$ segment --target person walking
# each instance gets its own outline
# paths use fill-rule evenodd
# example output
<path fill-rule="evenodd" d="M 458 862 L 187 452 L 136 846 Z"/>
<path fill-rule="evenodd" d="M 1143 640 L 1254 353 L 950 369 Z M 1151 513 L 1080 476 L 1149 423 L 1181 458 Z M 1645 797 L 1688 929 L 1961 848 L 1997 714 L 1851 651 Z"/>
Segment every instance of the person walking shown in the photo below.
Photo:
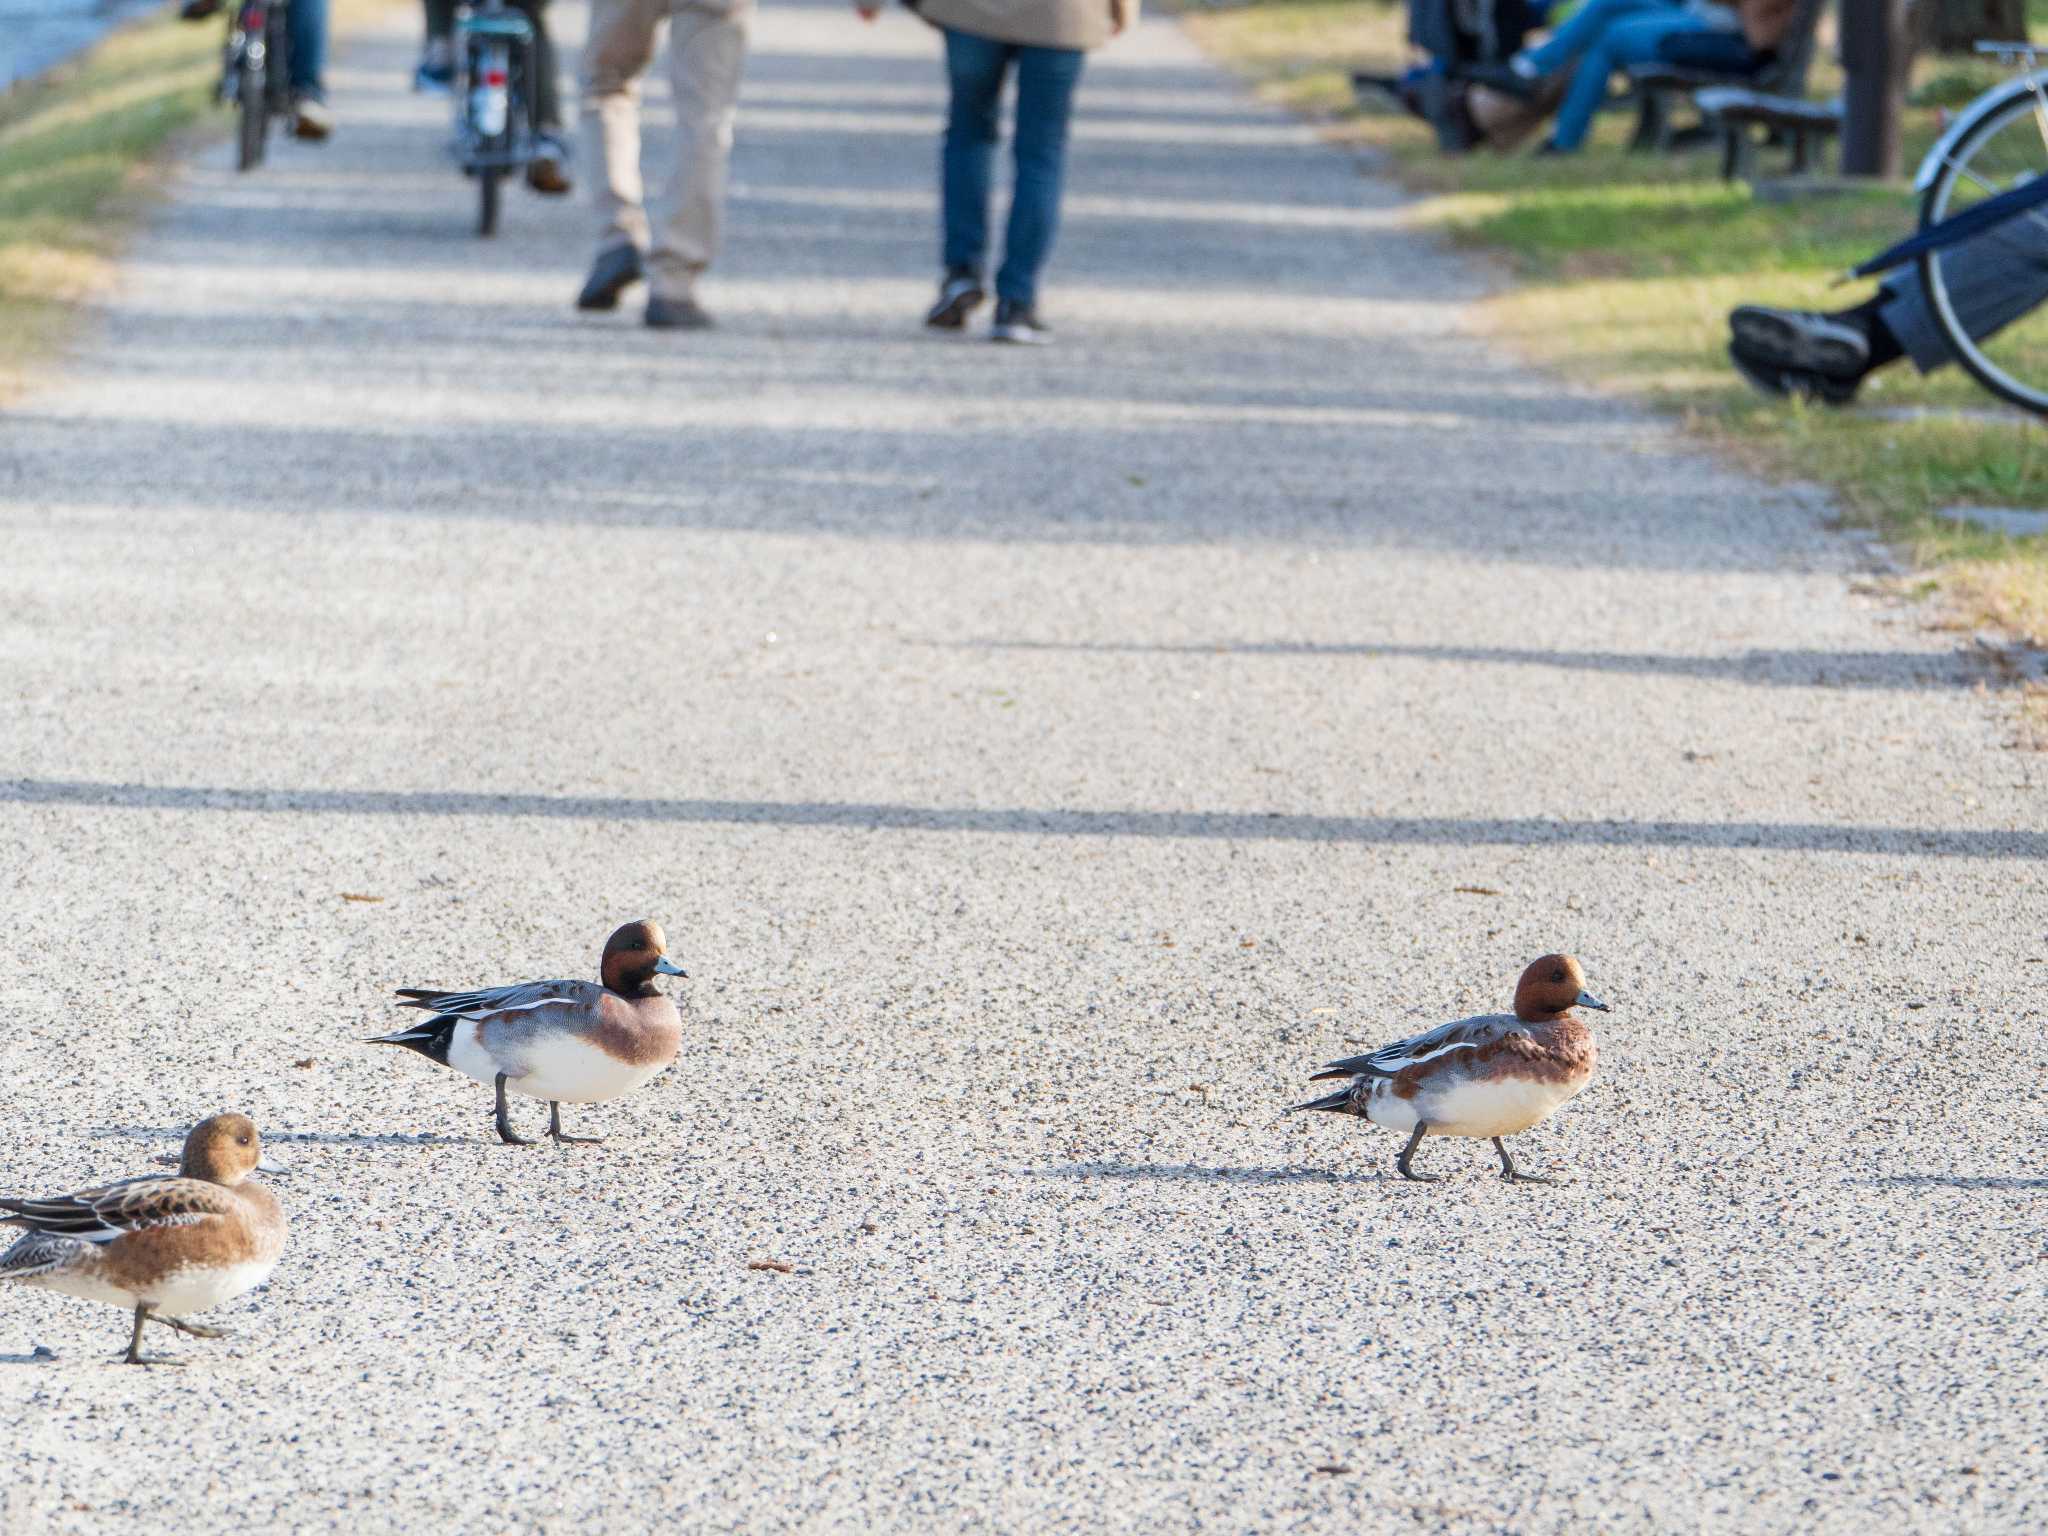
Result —
<path fill-rule="evenodd" d="M 991 340 L 1025 344 L 1048 344 L 1052 332 L 1038 312 L 1039 281 L 1058 233 L 1070 112 L 1087 53 L 1126 29 L 1136 18 L 1140 0 L 920 0 L 917 14 L 943 32 L 950 103 L 941 156 L 943 273 L 939 293 L 924 322 L 936 330 L 960 330 L 984 300 L 994 162 L 999 139 L 999 110 L 1007 77 L 1014 66 L 1017 90 L 1012 146 L 1015 172 L 1001 264 L 995 275 L 996 303 Z M 871 21 L 882 9 L 876 0 L 854 0 L 854 9 Z"/>
<path fill-rule="evenodd" d="M 601 227 L 598 252 L 576 303 L 579 310 L 613 310 L 624 290 L 645 276 L 650 288 L 644 323 L 655 329 L 706 329 L 713 321 L 695 297 L 696 282 L 716 254 L 736 105 L 753 8 L 752 0 L 592 0 L 588 38 L 581 66 L 582 130 L 595 164 Z M 641 166 L 640 83 L 654 56 L 657 30 L 669 22 L 668 44 L 677 144 L 665 215 L 658 227 L 651 222 L 645 204 Z"/>

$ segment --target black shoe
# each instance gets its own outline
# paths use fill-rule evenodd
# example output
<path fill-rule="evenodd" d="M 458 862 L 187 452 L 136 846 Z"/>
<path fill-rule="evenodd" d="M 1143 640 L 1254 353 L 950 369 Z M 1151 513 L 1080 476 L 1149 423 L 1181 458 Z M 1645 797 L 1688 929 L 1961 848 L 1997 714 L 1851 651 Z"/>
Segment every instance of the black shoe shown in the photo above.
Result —
<path fill-rule="evenodd" d="M 1459 77 L 1468 83 L 1483 86 L 1522 101 L 1530 101 L 1542 92 L 1544 82 L 1541 76 L 1522 74 L 1506 64 L 1474 64 L 1458 69 Z"/>
<path fill-rule="evenodd" d="M 1853 401 L 1861 382 L 1861 375 L 1838 377 L 1807 369 L 1788 367 L 1746 350 L 1740 342 L 1731 342 L 1728 350 L 1732 365 L 1753 388 L 1769 396 L 1817 401 L 1833 406 L 1843 406 Z"/>
<path fill-rule="evenodd" d="M 712 317 L 691 297 L 671 299 L 651 294 L 645 313 L 645 323 L 649 328 L 667 330 L 704 330 L 713 327 Z"/>
<path fill-rule="evenodd" d="M 991 341 L 1027 345 L 1049 345 L 1053 339 L 1051 328 L 1038 317 L 1034 307 L 1018 304 L 1011 300 L 999 299 L 991 331 Z"/>
<path fill-rule="evenodd" d="M 1732 343 L 1747 356 L 1767 366 L 1855 381 L 1868 371 L 1870 364 L 1869 337 L 1857 327 L 1819 313 L 1766 306 L 1742 305 L 1729 314 Z"/>
<path fill-rule="evenodd" d="M 925 317 L 925 324 L 931 328 L 947 330 L 962 329 L 969 315 L 984 302 L 986 295 L 980 277 L 970 269 L 953 269 L 942 280 L 937 300 Z"/>
<path fill-rule="evenodd" d="M 179 10 L 180 19 L 186 21 L 202 21 L 220 12 L 222 0 L 183 0 Z"/>
<path fill-rule="evenodd" d="M 643 269 L 640 251 L 630 244 L 610 246 L 600 252 L 594 261 L 587 280 L 576 301 L 578 310 L 607 311 L 615 308 L 622 291 L 642 278 Z"/>
<path fill-rule="evenodd" d="M 569 151 L 560 137 L 552 132 L 536 135 L 534 154 L 526 167 L 526 179 L 531 190 L 548 195 L 568 194 L 574 187 L 567 170 Z"/>

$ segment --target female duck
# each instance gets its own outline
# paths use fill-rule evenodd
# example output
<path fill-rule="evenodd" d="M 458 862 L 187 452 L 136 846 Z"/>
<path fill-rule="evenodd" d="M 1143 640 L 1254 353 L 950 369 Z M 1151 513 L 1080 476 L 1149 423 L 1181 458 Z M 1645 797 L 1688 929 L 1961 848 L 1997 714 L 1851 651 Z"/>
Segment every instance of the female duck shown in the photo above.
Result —
<path fill-rule="evenodd" d="M 1518 1171 L 1501 1139 L 1539 1124 L 1590 1083 L 1596 1061 L 1595 1037 L 1572 1010 L 1578 1006 L 1607 1012 L 1607 1006 L 1587 992 L 1578 960 L 1556 953 L 1536 960 L 1524 970 L 1516 988 L 1513 1015 L 1486 1015 L 1450 1022 L 1368 1054 L 1329 1063 L 1310 1079 L 1349 1078 L 1346 1086 L 1327 1096 L 1292 1108 L 1352 1114 L 1410 1136 L 1395 1164 L 1403 1178 L 1432 1182 L 1439 1176 L 1414 1173 L 1410 1161 L 1424 1135 L 1491 1138 L 1499 1156 L 1504 1180 L 1552 1183 Z"/>
<path fill-rule="evenodd" d="M 254 1171 L 281 1172 L 264 1159 L 257 1129 L 246 1116 L 227 1112 L 202 1121 L 186 1136 L 178 1175 L 147 1175 L 65 1195 L 38 1199 L 0 1198 L 1 1222 L 27 1230 L 0 1258 L 0 1278 L 132 1309 L 133 1323 L 126 1364 L 176 1363 L 145 1358 L 140 1352 L 144 1326 L 151 1320 L 200 1338 L 226 1337 L 221 1330 L 182 1321 L 185 1316 L 223 1303 L 265 1281 L 283 1249 L 287 1223 L 278 1201 L 249 1175 Z"/>
<path fill-rule="evenodd" d="M 628 923 L 608 939 L 601 960 L 602 985 L 577 980 L 553 980 L 465 992 L 400 989 L 401 1005 L 431 1011 L 432 1019 L 370 1041 L 405 1046 L 495 1088 L 497 1133 L 505 1144 L 532 1144 L 512 1130 L 507 1103 L 507 1089 L 550 1101 L 550 1136 L 558 1143 L 595 1143 L 602 1138 L 574 1137 L 562 1132 L 560 1102 L 599 1102 L 619 1097 L 651 1079 L 675 1059 L 681 1039 L 681 1018 L 675 1003 L 653 985 L 655 975 L 685 977 L 687 973 L 666 958 L 666 938 L 660 926 L 651 920 Z"/>

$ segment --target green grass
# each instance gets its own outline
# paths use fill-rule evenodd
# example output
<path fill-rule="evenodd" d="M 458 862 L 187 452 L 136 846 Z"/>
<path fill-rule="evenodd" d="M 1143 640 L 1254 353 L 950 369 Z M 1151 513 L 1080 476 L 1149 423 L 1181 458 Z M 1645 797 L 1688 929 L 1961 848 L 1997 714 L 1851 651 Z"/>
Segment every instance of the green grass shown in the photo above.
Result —
<path fill-rule="evenodd" d="M 28 366 L 61 339 L 76 308 L 109 281 L 112 257 L 135 218 L 145 186 L 137 173 L 169 139 L 191 128 L 208 113 L 220 38 L 215 26 L 179 25 L 166 16 L 119 31 L 74 65 L 0 96 L 0 398 L 18 387 Z"/>
<path fill-rule="evenodd" d="M 1492 154 L 1443 156 L 1426 128 L 1403 115 L 1362 112 L 1351 98 L 1351 69 L 1395 70 L 1406 61 L 1401 11 L 1389 0 L 1182 0 L 1187 23 L 1207 48 L 1257 80 L 1266 94 L 1317 119 L 1330 137 L 1373 153 L 1419 196 L 1413 217 L 1505 262 L 1517 282 L 1484 308 L 1496 331 L 1529 355 L 1616 389 L 1651 399 L 1758 471 L 1832 484 L 1854 516 L 1883 531 L 1933 572 L 1960 623 L 1991 623 L 2048 643 L 2048 537 L 2023 540 L 1967 531 L 1933 515 L 1951 504 L 2048 505 L 2048 427 L 1997 413 L 1992 400 L 1956 368 L 1923 379 L 1904 365 L 1874 377 L 1857 407 L 1842 412 L 1763 400 L 1741 384 L 1725 361 L 1726 311 L 1746 300 L 1835 308 L 1866 297 L 1872 285 L 1831 286 L 1839 273 L 1910 229 L 1917 210 L 1903 187 L 1776 203 L 1720 181 L 1714 153 L 1659 157 L 1626 154 L 1627 116 L 1607 114 L 1585 155 L 1555 161 Z M 1956 106 L 2005 75 L 1991 62 L 1945 58 L 1921 62 L 1906 130 L 1909 166 L 1939 131 L 1938 108 Z M 2020 334 L 2048 349 L 2048 325 L 2037 315 Z M 1821 95 L 1840 89 L 1823 63 L 1812 86 Z M 2037 0 L 2034 13 L 2048 31 L 2048 0 Z"/>

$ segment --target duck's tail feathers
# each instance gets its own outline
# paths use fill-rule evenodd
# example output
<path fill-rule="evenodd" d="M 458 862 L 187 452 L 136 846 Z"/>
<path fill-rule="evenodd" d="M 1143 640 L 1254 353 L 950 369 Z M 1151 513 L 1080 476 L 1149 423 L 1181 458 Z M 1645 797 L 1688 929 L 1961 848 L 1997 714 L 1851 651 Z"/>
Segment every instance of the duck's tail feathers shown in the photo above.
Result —
<path fill-rule="evenodd" d="M 1292 1106 L 1285 1112 L 1289 1114 L 1302 1111 L 1353 1112 L 1353 1089 L 1348 1086 L 1323 1097 Z"/>
<path fill-rule="evenodd" d="M 455 995 L 439 989 L 425 989 L 401 988 L 396 990 L 396 995 L 407 1000 L 397 1006 L 420 1008 L 433 1008 L 440 998 Z"/>
<path fill-rule="evenodd" d="M 448 1065 L 448 1055 L 455 1026 L 462 1021 L 458 1015 L 442 1015 L 381 1036 L 367 1038 L 363 1043 L 377 1043 L 397 1045 L 411 1049 L 442 1065 Z"/>

